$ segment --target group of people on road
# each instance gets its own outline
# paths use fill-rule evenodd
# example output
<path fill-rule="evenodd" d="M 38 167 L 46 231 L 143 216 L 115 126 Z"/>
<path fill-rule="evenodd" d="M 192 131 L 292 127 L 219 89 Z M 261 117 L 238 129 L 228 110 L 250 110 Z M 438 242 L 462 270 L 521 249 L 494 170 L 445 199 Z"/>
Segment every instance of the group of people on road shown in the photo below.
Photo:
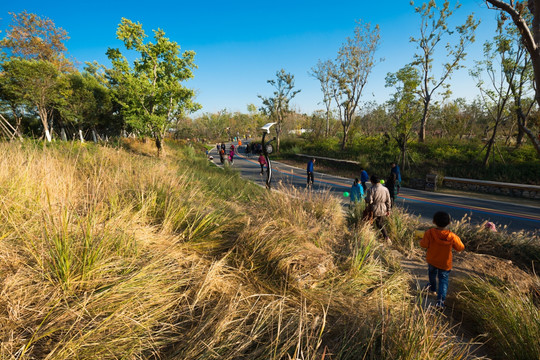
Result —
<path fill-rule="evenodd" d="M 226 145 L 223 143 L 219 144 L 215 144 L 218 152 L 220 156 L 220 164 L 224 164 L 226 160 L 232 165 L 234 162 L 235 151 L 235 147 L 234 144 L 231 144 L 229 149 L 229 153 L 227 155 L 226 150 Z"/>
<path fill-rule="evenodd" d="M 396 197 L 399 193 L 401 185 L 401 174 L 399 166 L 395 163 L 392 163 L 390 173 L 386 180 L 382 179 L 380 181 L 388 191 L 390 196 L 391 202 L 391 206 L 392 208 Z M 360 172 L 360 180 L 356 178 L 351 188 L 350 194 L 352 203 L 360 201 L 367 192 L 368 188 L 367 183 L 371 182 L 371 178 L 365 169 L 361 167 Z M 357 196 L 359 184 L 357 183 L 361 183 L 361 196 L 359 197 Z"/>

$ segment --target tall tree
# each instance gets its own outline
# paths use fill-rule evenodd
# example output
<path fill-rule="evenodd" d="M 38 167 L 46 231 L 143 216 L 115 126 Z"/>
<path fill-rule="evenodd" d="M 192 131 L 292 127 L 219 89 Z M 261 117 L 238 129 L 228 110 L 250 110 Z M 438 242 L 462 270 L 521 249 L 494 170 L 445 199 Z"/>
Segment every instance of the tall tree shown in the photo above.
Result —
<path fill-rule="evenodd" d="M 186 50 L 181 56 L 179 45 L 165 37 L 165 32 L 160 29 L 154 31 L 154 42 L 144 42 L 146 35 L 140 23 L 135 23 L 123 17 L 117 31 L 117 38 L 123 42 L 127 50 L 135 50 L 140 56 L 131 67 L 127 60 L 118 49 L 107 49 L 107 55 L 112 63 L 113 68 L 109 72 L 110 80 L 127 122 L 142 135 L 153 136 L 159 156 L 162 149 L 162 141 L 168 128 L 177 116 L 182 116 L 187 112 L 195 111 L 200 108 L 199 104 L 193 102 L 194 91 L 183 86 L 183 82 L 193 77 L 194 61 L 195 52 Z"/>
<path fill-rule="evenodd" d="M 323 91 L 323 101 L 326 110 L 325 115 L 326 122 L 325 125 L 325 137 L 329 137 L 330 121 L 331 114 L 332 94 L 332 90 L 331 86 L 332 80 L 332 69 L 333 65 L 330 60 L 324 61 L 319 60 L 316 66 L 311 69 L 310 75 L 319 80 L 322 93 Z"/>
<path fill-rule="evenodd" d="M 333 98 L 338 106 L 338 110 L 343 129 L 343 136 L 341 146 L 342 151 L 345 147 L 348 139 L 348 134 L 364 88 L 367 83 L 368 78 L 376 62 L 374 56 L 379 44 L 380 37 L 378 24 L 373 29 L 369 23 L 358 22 L 354 30 L 354 38 L 348 38 L 338 51 L 338 55 L 336 59 L 332 64 L 331 69 L 332 78 L 330 84 Z"/>
<path fill-rule="evenodd" d="M 510 110 L 508 105 L 512 97 L 511 85 L 515 73 L 511 75 L 512 79 L 507 79 L 504 64 L 508 54 L 505 50 L 498 47 L 499 44 L 487 41 L 484 45 L 484 60 L 476 62 L 475 68 L 470 71 L 471 75 L 477 80 L 477 87 L 479 88 L 484 106 L 489 114 L 492 121 L 491 126 L 487 129 L 487 133 L 492 132 L 485 146 L 486 151 L 483 162 L 484 167 L 488 167 L 490 156 L 494 151 L 496 136 L 500 126 L 510 115 Z M 484 81 L 484 76 L 487 76 L 488 82 Z"/>
<path fill-rule="evenodd" d="M 531 100 L 531 96 L 534 92 L 534 77 L 531 59 L 524 45 L 521 41 L 521 36 L 513 23 L 505 23 L 505 17 L 499 17 L 497 35 L 494 40 L 500 53 L 506 54 L 503 64 L 503 68 L 507 82 L 509 83 L 513 97 L 513 105 L 516 122 L 518 126 L 518 132 L 516 140 L 516 146 L 520 146 L 523 140 L 526 130 L 528 130 L 528 119 L 533 107 L 537 103 Z M 530 14 L 524 14 L 525 18 L 530 22 Z M 537 150 L 540 155 L 540 149 Z"/>
<path fill-rule="evenodd" d="M 456 26 L 455 30 L 450 30 L 448 26 L 448 19 L 460 5 L 456 5 L 452 10 L 448 1 L 444 1 L 442 7 L 438 7 L 434 0 L 428 2 L 419 7 L 415 7 L 415 12 L 421 16 L 420 37 L 411 37 L 410 41 L 417 44 L 419 51 L 414 57 L 414 65 L 418 67 L 422 75 L 422 81 L 420 85 L 420 95 L 423 101 L 423 112 L 418 135 L 419 141 L 423 142 L 425 138 L 426 126 L 429 116 L 430 105 L 434 94 L 442 89 L 449 90 L 447 83 L 454 71 L 463 67 L 462 62 L 466 56 L 465 48 L 475 41 L 475 31 L 480 21 L 475 21 L 472 14 L 468 16 L 464 25 Z M 444 38 L 451 35 L 457 31 L 458 39 L 454 45 L 446 44 L 446 61 L 442 66 L 442 71 L 437 78 L 433 73 L 433 63 L 435 56 L 435 51 Z"/>
<path fill-rule="evenodd" d="M 70 70 L 74 67 L 66 57 L 66 48 L 64 44 L 69 38 L 66 31 L 60 27 L 56 27 L 53 21 L 44 17 L 24 11 L 18 14 L 12 13 L 12 22 L 7 31 L 5 36 L 0 42 L 0 46 L 8 52 L 8 56 L 45 61 L 52 63 L 58 69 L 62 71 Z"/>
<path fill-rule="evenodd" d="M 486 0 L 488 7 L 491 6 L 510 16 L 521 36 L 521 41 L 529 54 L 534 74 L 535 90 L 535 100 L 540 107 L 540 0 L 519 1 L 511 0 L 507 1 L 503 0 Z M 526 126 L 520 126 L 531 141 L 540 157 L 540 141 L 530 129 Z"/>
<path fill-rule="evenodd" d="M 29 110 L 37 112 L 41 120 L 45 137 L 50 143 L 51 139 L 51 128 L 50 124 L 52 111 L 57 106 L 64 101 L 62 94 L 62 89 L 65 85 L 58 69 L 51 62 L 40 60 L 28 60 L 17 58 L 2 63 L 3 77 L 2 83 L 5 88 L 11 94 L 22 101 L 27 105 Z"/>
<path fill-rule="evenodd" d="M 389 112 L 395 124 L 391 130 L 391 135 L 396 142 L 400 150 L 400 158 L 399 162 L 402 169 L 406 168 L 406 160 L 407 146 L 413 132 L 414 125 L 417 123 L 421 113 L 420 106 L 420 102 L 417 96 L 417 90 L 420 84 L 420 76 L 417 69 L 414 66 L 408 65 L 394 73 L 389 73 L 386 78 L 386 87 L 395 87 L 396 91 L 388 102 Z"/>
<path fill-rule="evenodd" d="M 302 90 L 294 90 L 294 75 L 287 73 L 282 69 L 276 72 L 276 79 L 267 80 L 267 82 L 275 88 L 275 90 L 272 97 L 268 97 L 266 98 L 260 95 L 258 96 L 262 101 L 263 105 L 260 109 L 270 118 L 275 120 L 276 124 L 275 128 L 277 141 L 276 146 L 276 151 L 279 152 L 280 141 L 280 137 L 283 127 L 283 123 L 286 115 L 290 113 L 290 102 L 295 95 Z"/>

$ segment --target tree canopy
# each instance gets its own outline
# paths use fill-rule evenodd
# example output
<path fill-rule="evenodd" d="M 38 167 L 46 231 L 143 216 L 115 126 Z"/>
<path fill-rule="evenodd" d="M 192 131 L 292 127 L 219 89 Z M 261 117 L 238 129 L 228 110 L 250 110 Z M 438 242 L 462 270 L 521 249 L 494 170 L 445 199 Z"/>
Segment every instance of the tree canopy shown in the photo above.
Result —
<path fill-rule="evenodd" d="M 107 54 L 112 63 L 112 68 L 108 73 L 117 101 L 122 105 L 122 111 L 127 123 L 142 135 L 154 137 L 159 154 L 162 148 L 162 140 L 169 126 L 176 118 L 185 114 L 199 109 L 200 105 L 192 101 L 195 95 L 193 90 L 183 86 L 183 82 L 193 77 L 193 71 L 196 67 L 194 61 L 195 51 L 185 51 L 180 55 L 180 46 L 166 37 L 164 31 L 160 29 L 154 31 L 154 42 L 145 42 L 146 35 L 143 29 L 142 24 L 123 18 L 117 32 L 117 38 L 123 41 L 126 49 L 136 51 L 139 56 L 131 66 L 119 49 L 108 49 Z"/>

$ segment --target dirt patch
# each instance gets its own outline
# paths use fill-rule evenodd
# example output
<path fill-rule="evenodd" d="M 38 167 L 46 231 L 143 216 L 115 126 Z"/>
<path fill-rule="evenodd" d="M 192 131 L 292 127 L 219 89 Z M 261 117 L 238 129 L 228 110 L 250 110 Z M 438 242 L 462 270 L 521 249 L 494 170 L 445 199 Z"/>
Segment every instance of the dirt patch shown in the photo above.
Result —
<path fill-rule="evenodd" d="M 491 255 L 463 252 L 454 256 L 454 276 L 469 276 L 474 275 L 482 277 L 493 278 L 508 284 L 514 285 L 526 292 L 533 288 L 534 284 L 533 279 L 530 275 L 513 264 L 511 260 L 501 259 Z"/>

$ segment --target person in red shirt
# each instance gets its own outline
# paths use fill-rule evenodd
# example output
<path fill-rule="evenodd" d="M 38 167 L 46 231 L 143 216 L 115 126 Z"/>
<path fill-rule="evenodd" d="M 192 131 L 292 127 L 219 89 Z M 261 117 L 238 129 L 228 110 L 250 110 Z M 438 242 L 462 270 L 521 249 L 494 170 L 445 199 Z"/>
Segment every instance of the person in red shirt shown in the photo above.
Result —
<path fill-rule="evenodd" d="M 266 165 L 266 161 L 265 157 L 261 152 L 259 155 L 258 161 L 260 165 L 261 168 L 260 175 L 263 175 L 264 171 L 264 166 Z"/>
<path fill-rule="evenodd" d="M 434 213 L 433 223 L 437 226 L 426 231 L 420 243 L 420 246 L 427 249 L 426 260 L 428 264 L 429 286 L 429 290 L 433 292 L 437 292 L 437 307 L 444 307 L 444 303 L 447 294 L 449 279 L 449 274 L 452 268 L 452 249 L 459 252 L 463 251 L 465 247 L 460 238 L 455 234 L 446 228 L 450 222 L 450 215 L 443 211 Z M 437 277 L 438 279 L 438 288 L 437 285 Z"/>

